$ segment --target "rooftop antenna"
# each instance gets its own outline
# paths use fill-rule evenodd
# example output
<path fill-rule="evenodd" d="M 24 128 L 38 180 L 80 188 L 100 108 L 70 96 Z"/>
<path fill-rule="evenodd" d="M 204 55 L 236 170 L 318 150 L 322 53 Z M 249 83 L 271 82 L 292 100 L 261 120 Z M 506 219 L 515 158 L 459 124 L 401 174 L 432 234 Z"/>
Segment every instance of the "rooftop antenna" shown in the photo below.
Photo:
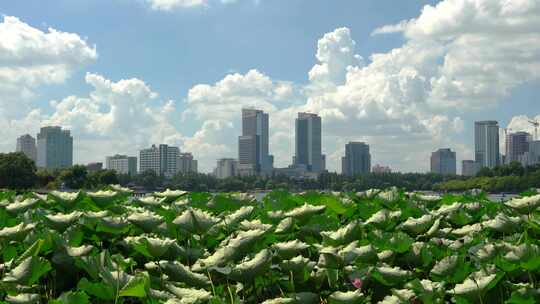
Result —
<path fill-rule="evenodd" d="M 529 120 L 529 123 L 534 126 L 535 130 L 535 140 L 538 140 L 538 127 L 540 126 L 540 122 L 539 122 L 536 120 Z"/>

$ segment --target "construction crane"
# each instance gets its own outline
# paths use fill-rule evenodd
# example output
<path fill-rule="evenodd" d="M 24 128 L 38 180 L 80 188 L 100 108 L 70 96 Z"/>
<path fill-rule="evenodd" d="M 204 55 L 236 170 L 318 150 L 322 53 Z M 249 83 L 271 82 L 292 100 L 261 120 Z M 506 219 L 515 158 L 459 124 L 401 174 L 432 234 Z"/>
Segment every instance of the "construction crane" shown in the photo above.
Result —
<path fill-rule="evenodd" d="M 535 140 L 538 140 L 538 127 L 540 126 L 540 122 L 539 122 L 536 120 L 529 120 L 529 123 L 534 126 L 535 130 Z"/>

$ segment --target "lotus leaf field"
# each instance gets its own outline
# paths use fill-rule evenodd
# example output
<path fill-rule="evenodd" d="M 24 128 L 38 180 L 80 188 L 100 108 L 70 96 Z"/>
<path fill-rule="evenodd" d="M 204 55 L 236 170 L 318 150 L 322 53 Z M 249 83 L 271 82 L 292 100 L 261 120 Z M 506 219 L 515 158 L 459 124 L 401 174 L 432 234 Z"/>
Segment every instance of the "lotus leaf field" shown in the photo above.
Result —
<path fill-rule="evenodd" d="M 261 202 L 246 194 L 189 193 L 169 190 L 141 198 L 133 197 L 128 189 L 114 186 L 103 191 L 67 193 L 54 191 L 46 195 L 31 193 L 20 195 L 10 192 L 0 192 L 0 303 L 331 303 L 540 303 L 540 257 L 540 195 L 532 192 L 504 203 L 489 201 L 484 194 L 447 195 L 443 197 L 401 192 L 396 189 L 373 190 L 357 193 L 331 193 L 311 192 L 296 194 L 279 191 L 271 192 Z"/>

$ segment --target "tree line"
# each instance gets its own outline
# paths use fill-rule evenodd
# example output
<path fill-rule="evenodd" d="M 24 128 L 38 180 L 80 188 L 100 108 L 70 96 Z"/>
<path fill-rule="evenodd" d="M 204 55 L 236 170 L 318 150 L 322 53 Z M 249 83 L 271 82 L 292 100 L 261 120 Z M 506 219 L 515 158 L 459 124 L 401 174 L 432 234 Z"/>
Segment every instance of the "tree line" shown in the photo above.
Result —
<path fill-rule="evenodd" d="M 284 189 L 291 191 L 318 190 L 347 191 L 361 191 L 372 188 L 385 188 L 393 186 L 409 191 L 418 190 L 459 191 L 474 189 L 480 189 L 490 192 L 520 192 L 531 188 L 540 187 L 540 165 L 529 167 L 523 167 L 517 162 L 491 169 L 483 168 L 476 177 L 469 178 L 453 175 L 444 175 L 429 173 L 370 173 L 353 176 L 346 176 L 335 173 L 322 173 L 318 179 L 294 179 L 279 175 L 269 176 L 232 177 L 224 179 L 218 179 L 210 174 L 192 173 L 180 173 L 170 178 L 166 178 L 157 174 L 153 171 L 147 171 L 133 176 L 118 174 L 112 170 L 102 170 L 89 172 L 85 166 L 77 165 L 61 170 L 49 170 L 37 169 L 34 162 L 21 153 L 0 154 L 0 188 L 20 190 L 29 189 L 97 189 L 110 184 L 120 184 L 124 186 L 139 187 L 148 190 L 153 190 L 162 188 L 181 189 L 191 191 L 216 191 L 223 192 Z"/>
<path fill-rule="evenodd" d="M 467 178 L 458 178 L 440 183 L 435 185 L 434 190 L 443 191 L 463 191 L 473 189 L 480 189 L 487 192 L 513 192 L 515 193 L 525 191 L 532 188 L 540 188 L 540 164 L 524 167 L 518 162 L 513 162 L 509 164 L 492 168 L 482 168 L 475 177 Z"/>

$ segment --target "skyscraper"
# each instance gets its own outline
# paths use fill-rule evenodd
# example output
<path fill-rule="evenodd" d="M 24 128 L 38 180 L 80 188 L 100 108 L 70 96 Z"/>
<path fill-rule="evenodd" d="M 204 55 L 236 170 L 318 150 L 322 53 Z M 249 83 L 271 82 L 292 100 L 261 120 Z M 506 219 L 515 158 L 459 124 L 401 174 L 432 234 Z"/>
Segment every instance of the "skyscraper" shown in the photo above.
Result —
<path fill-rule="evenodd" d="M 500 164 L 499 139 L 499 127 L 497 121 L 479 121 L 475 123 L 475 160 L 479 168 L 487 167 L 492 168 Z"/>
<path fill-rule="evenodd" d="M 305 166 L 309 171 L 316 172 L 320 172 L 325 170 L 325 164 L 324 157 L 322 154 L 322 136 L 321 117 L 315 114 L 307 113 L 298 113 L 298 117 L 295 121 L 295 156 L 292 163 L 296 166 Z"/>
<path fill-rule="evenodd" d="M 520 162 L 525 166 L 530 166 L 540 164 L 540 140 L 535 140 L 537 141 L 530 141 L 528 144 L 528 151 L 523 154 L 520 158 Z"/>
<path fill-rule="evenodd" d="M 239 169 L 242 175 L 269 174 L 273 167 L 273 157 L 269 153 L 269 115 L 260 110 L 252 109 L 242 109 L 242 134 L 239 138 Z"/>
<path fill-rule="evenodd" d="M 345 155 L 342 159 L 342 174 L 352 176 L 363 173 L 367 173 L 371 171 L 371 157 L 369 147 L 370 146 L 362 142 L 349 142 L 345 147 Z"/>
<path fill-rule="evenodd" d="M 478 172 L 478 164 L 473 160 L 463 160 L 462 163 L 462 171 L 461 175 L 466 176 L 475 176 Z"/>
<path fill-rule="evenodd" d="M 440 149 L 432 153 L 431 158 L 431 172 L 441 174 L 449 174 L 456 175 L 456 153 L 447 148 L 448 149 Z"/>
<path fill-rule="evenodd" d="M 521 157 L 529 150 L 529 143 L 532 139 L 531 133 L 523 132 L 518 132 L 514 133 L 507 134 L 506 139 L 506 164 L 515 161 L 520 161 Z"/>
<path fill-rule="evenodd" d="M 37 153 L 36 142 L 35 138 L 28 134 L 24 134 L 18 138 L 17 137 L 16 152 L 21 152 L 27 156 L 29 158 L 35 162 L 37 161 Z"/>
<path fill-rule="evenodd" d="M 126 174 L 132 176 L 137 173 L 137 157 L 130 157 L 126 155 L 118 155 L 106 157 L 106 168 L 110 170 L 114 170 L 120 174 Z"/>
<path fill-rule="evenodd" d="M 73 140 L 69 130 L 62 130 L 62 128 L 58 126 L 42 127 L 37 136 L 37 166 L 41 168 L 54 169 L 62 169 L 73 165 Z"/>
<path fill-rule="evenodd" d="M 150 170 L 152 170 L 158 174 L 158 175 L 171 176 L 175 175 L 178 171 L 178 167 L 177 165 L 180 152 L 178 147 L 169 146 L 165 144 L 161 144 L 158 146 L 152 145 L 150 148 L 141 150 L 139 159 L 140 163 L 140 173 Z"/>
<path fill-rule="evenodd" d="M 178 157 L 177 166 L 177 170 L 178 172 L 187 173 L 197 173 L 198 171 L 198 161 L 194 159 L 192 153 L 180 153 Z"/>

